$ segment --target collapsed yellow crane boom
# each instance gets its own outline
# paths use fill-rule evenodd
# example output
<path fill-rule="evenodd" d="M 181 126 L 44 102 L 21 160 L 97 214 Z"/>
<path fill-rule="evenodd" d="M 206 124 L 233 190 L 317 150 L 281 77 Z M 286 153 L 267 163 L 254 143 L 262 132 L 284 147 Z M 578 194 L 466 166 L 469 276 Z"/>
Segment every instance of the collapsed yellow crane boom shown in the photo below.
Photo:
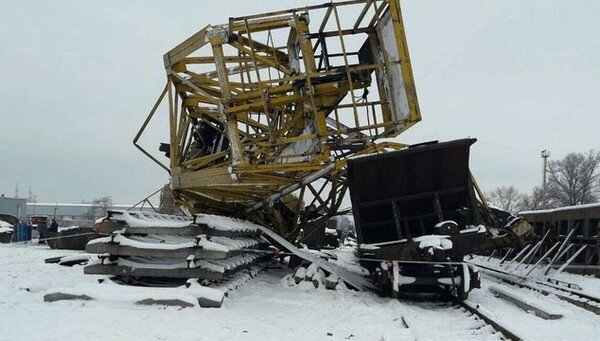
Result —
<path fill-rule="evenodd" d="M 350 156 L 376 152 L 385 148 L 400 148 L 401 144 L 390 143 L 378 144 L 376 139 L 395 137 L 421 119 L 399 4 L 399 0 L 356 0 L 337 2 L 235 18 L 223 25 L 206 26 L 164 55 L 167 85 L 136 138 L 135 143 L 162 100 L 167 99 L 169 111 L 170 143 L 162 149 L 171 160 L 167 168 L 171 176 L 171 187 L 176 202 L 192 212 L 210 212 L 253 219 L 269 226 L 289 239 L 296 239 L 302 225 L 322 226 L 326 218 L 336 213 L 347 190 L 345 171 L 346 161 Z"/>

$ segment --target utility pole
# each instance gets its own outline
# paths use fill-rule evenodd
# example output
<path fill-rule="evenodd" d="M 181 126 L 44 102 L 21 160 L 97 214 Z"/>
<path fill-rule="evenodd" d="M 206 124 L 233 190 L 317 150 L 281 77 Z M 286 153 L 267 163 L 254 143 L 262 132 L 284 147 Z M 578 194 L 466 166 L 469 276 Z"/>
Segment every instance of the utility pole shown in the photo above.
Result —
<path fill-rule="evenodd" d="M 550 155 L 550 151 L 549 151 L 545 149 L 541 151 L 541 156 L 543 159 L 543 169 L 542 190 L 542 203 L 543 209 L 546 205 L 547 199 L 547 160 Z"/>
<path fill-rule="evenodd" d="M 33 195 L 33 214 L 31 215 L 35 215 L 35 212 L 37 200 L 37 196 L 35 195 Z"/>
<path fill-rule="evenodd" d="M 20 184 L 16 183 L 15 188 L 15 198 L 19 198 L 19 185 Z"/>

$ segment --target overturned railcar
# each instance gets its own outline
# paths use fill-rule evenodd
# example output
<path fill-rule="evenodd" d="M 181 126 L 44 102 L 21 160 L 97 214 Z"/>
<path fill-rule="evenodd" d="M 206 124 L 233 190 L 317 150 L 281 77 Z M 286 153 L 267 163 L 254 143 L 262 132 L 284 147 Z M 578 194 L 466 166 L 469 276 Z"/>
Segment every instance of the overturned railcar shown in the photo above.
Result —
<path fill-rule="evenodd" d="M 411 291 L 428 291 L 440 288 L 446 289 L 459 299 L 465 299 L 472 288 L 479 287 L 479 275 L 474 267 L 463 262 L 463 257 L 479 247 L 487 238 L 488 233 L 484 225 L 469 168 L 469 150 L 476 139 L 462 139 L 443 143 L 436 142 L 418 145 L 399 151 L 351 159 L 348 163 L 349 184 L 361 260 L 382 290 L 395 296 Z"/>

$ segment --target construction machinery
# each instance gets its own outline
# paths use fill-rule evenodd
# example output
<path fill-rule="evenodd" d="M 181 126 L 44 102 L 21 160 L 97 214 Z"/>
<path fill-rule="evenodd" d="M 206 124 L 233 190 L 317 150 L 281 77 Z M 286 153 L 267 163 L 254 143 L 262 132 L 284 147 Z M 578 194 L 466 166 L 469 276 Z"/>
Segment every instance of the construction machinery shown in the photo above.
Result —
<path fill-rule="evenodd" d="M 399 0 L 354 0 L 328 3 L 229 19 L 226 25 L 208 25 L 163 55 L 168 82 L 134 140 L 134 144 L 170 174 L 170 186 L 175 204 L 183 206 L 191 213 L 212 213 L 248 219 L 270 227 L 290 241 L 298 242 L 315 230 L 324 227 L 328 219 L 337 212 L 347 191 L 346 162 L 352 156 L 402 148 L 402 143 L 378 142 L 379 139 L 396 137 L 421 119 L 400 8 Z M 138 144 L 139 138 L 163 101 L 167 104 L 171 140 L 160 148 L 170 160 L 166 165 Z"/>
<path fill-rule="evenodd" d="M 170 185 L 161 191 L 161 213 L 171 213 L 181 207 L 188 217 L 140 212 L 112 212 L 96 226 L 98 232 L 111 235 L 88 243 L 87 251 L 102 254 L 102 260 L 86 266 L 86 273 L 119 276 L 122 282 L 150 283 L 159 278 L 167 278 L 177 283 L 188 278 L 221 282 L 234 276 L 238 269 L 252 266 L 273 252 L 262 242 L 266 240 L 297 257 L 314 264 L 358 289 L 373 287 L 365 279 L 294 247 L 306 242 L 314 232 L 324 229 L 328 221 L 338 213 L 349 186 L 358 187 L 380 181 L 369 169 L 383 165 L 375 155 L 405 148 L 404 144 L 389 141 L 421 120 L 399 0 L 348 0 L 248 16 L 230 18 L 228 23 L 203 28 L 165 54 L 166 85 L 134 139 L 134 145 L 170 174 Z M 459 198 L 442 203 L 458 213 L 451 216 L 455 221 L 440 225 L 443 214 L 436 214 L 426 221 L 427 229 L 453 230 L 466 246 L 451 258 L 458 263 L 465 253 L 483 243 L 488 235 L 484 226 L 462 236 L 459 230 L 467 229 L 466 223 L 482 221 L 467 165 L 468 147 L 465 162 L 451 162 L 447 155 L 439 158 L 463 182 Z M 170 138 L 158 148 L 170 161 L 165 163 L 137 143 L 162 103 L 167 108 Z M 398 178 L 425 191 L 430 181 L 444 177 L 442 173 L 431 179 L 399 168 Z M 385 247 L 378 260 L 402 260 L 403 252 Z M 348 162 L 360 156 L 363 171 L 348 178 Z M 379 231 L 383 242 L 400 236 Z M 376 193 L 387 190 L 384 185 L 365 188 Z M 353 202 L 355 215 L 364 219 L 357 202 Z M 359 244 L 373 243 L 363 239 L 359 233 Z M 462 282 L 469 272 L 461 268 Z M 384 216 L 396 212 L 383 209 Z M 413 253 L 406 257 L 418 259 Z"/>

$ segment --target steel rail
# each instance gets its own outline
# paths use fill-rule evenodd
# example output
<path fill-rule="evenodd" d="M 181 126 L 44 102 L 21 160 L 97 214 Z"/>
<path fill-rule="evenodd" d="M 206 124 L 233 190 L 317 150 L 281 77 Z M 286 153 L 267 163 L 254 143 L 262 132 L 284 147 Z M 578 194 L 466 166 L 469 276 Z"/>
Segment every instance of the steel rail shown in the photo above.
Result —
<path fill-rule="evenodd" d="M 516 333 L 512 331 L 507 327 L 495 319 L 479 304 L 473 302 L 469 300 L 463 300 L 459 305 L 474 315 L 478 316 L 480 318 L 499 332 L 503 334 L 507 339 L 515 341 L 519 341 L 524 339 Z"/>
<path fill-rule="evenodd" d="M 497 278 L 505 282 L 522 288 L 524 287 L 534 291 L 538 291 L 544 295 L 547 295 L 551 293 L 555 294 L 557 298 L 598 315 L 600 315 L 600 298 L 581 291 L 563 287 L 537 280 L 533 283 L 543 286 L 553 289 L 553 290 L 546 289 L 538 286 L 537 287 L 528 283 L 522 282 L 528 278 L 489 267 L 484 266 L 474 263 L 470 263 L 482 268 L 487 275 Z M 579 299 L 575 299 L 560 293 L 558 291 L 565 292 Z M 496 274 L 503 274 L 502 278 Z M 587 300 L 587 302 L 583 302 L 580 300 Z M 594 304 L 589 304 L 589 302 L 594 302 Z"/>

